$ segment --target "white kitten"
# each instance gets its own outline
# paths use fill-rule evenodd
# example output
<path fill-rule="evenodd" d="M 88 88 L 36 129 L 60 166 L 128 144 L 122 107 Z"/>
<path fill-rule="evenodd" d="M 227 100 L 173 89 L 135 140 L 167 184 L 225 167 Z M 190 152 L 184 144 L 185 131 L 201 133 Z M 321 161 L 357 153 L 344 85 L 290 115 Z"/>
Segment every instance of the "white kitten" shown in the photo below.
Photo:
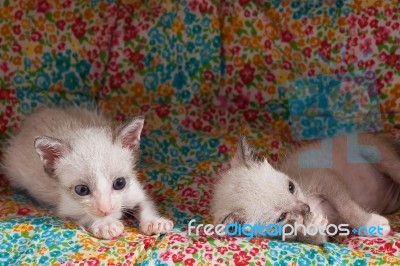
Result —
<path fill-rule="evenodd" d="M 389 234 L 390 228 L 388 220 L 382 216 L 368 211 L 387 213 L 400 207 L 400 168 L 400 160 L 393 147 L 386 139 L 376 136 L 365 134 L 360 136 L 360 140 L 364 145 L 353 145 L 354 149 L 348 149 L 345 141 L 347 137 L 338 137 L 333 139 L 333 149 L 325 152 L 333 153 L 333 168 L 304 168 L 305 164 L 300 164 L 300 154 L 309 149 L 318 150 L 321 142 L 309 144 L 288 155 L 279 166 L 272 167 L 268 161 L 257 156 L 249 147 L 244 137 L 240 138 L 237 151 L 231 162 L 231 168 L 222 175 L 215 188 L 211 211 L 214 216 L 214 224 L 228 224 L 234 222 L 254 224 L 258 222 L 265 224 L 275 224 L 279 222 L 292 224 L 296 222 L 306 225 L 315 224 L 325 229 L 328 223 L 345 223 L 353 227 L 380 225 L 383 229 L 383 235 Z M 287 239 L 318 244 L 328 241 L 327 235 L 319 234 L 314 236 L 299 234 Z M 372 145 L 378 149 L 382 157 L 378 163 L 368 163 L 377 154 L 371 154 L 371 149 L 366 148 L 365 144 Z M 352 150 L 352 156 L 362 161 L 357 164 L 346 159 L 348 150 Z M 308 159 L 314 160 L 311 155 Z"/>
<path fill-rule="evenodd" d="M 12 139 L 4 154 L 4 169 L 13 186 L 25 190 L 39 201 L 56 207 L 58 214 L 62 217 L 71 218 L 81 226 L 86 227 L 94 235 L 100 238 L 109 239 L 119 236 L 123 233 L 124 227 L 120 220 L 124 211 L 131 212 L 135 209 L 135 216 L 139 221 L 140 228 L 146 234 L 152 234 L 165 233 L 172 229 L 173 224 L 170 220 L 160 217 L 154 206 L 153 202 L 147 197 L 137 178 L 137 173 L 134 169 L 138 159 L 140 135 L 142 130 L 144 121 L 143 117 L 137 117 L 122 127 L 113 130 L 109 121 L 95 112 L 78 109 L 43 109 L 29 116 L 24 122 L 19 133 Z"/>

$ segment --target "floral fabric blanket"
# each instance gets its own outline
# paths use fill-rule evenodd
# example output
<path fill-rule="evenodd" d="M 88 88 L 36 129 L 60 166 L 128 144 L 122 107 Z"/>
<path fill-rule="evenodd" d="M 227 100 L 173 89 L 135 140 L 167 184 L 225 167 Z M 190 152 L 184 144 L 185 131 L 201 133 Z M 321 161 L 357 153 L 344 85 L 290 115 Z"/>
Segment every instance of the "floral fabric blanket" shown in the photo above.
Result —
<path fill-rule="evenodd" d="M 142 143 L 141 180 L 163 214 L 177 222 L 174 231 L 165 235 L 145 236 L 138 231 L 136 221 L 126 220 L 126 232 L 120 239 L 109 241 L 96 239 L 69 221 L 59 219 L 51 208 L 40 205 L 24 193 L 11 189 L 5 176 L 0 176 L 0 265 L 126 265 L 131 264 L 154 265 L 383 265 L 400 263 L 400 214 L 389 215 L 393 230 L 388 237 L 361 237 L 353 235 L 319 246 L 254 238 L 251 242 L 239 237 L 215 238 L 204 236 L 189 236 L 186 231 L 189 220 L 194 219 L 199 223 L 212 223 L 209 208 L 213 185 L 218 173 L 234 150 L 241 132 L 260 153 L 276 161 L 292 146 L 311 139 L 337 135 L 354 130 L 367 131 L 386 131 L 398 136 L 400 95 L 400 20 L 400 3 L 394 0 L 291 1 L 285 0 L 259 1 L 185 0 L 181 1 L 131 0 L 111 1 L 5 0 L 0 3 L 0 137 L 3 148 L 9 137 L 16 133 L 23 118 L 41 106 L 65 106 L 98 107 L 110 118 L 121 121 L 140 113 L 146 117 L 146 123 Z"/>

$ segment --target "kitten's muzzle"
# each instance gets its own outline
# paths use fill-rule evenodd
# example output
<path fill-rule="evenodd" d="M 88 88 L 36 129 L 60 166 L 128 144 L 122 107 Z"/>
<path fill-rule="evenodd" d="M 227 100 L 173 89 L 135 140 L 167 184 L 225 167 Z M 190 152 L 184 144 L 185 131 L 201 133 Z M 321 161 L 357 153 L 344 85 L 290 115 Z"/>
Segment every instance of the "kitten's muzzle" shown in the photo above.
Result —
<path fill-rule="evenodd" d="M 310 208 L 309 205 L 302 202 L 297 202 L 293 210 L 294 213 L 299 214 L 305 214 L 310 212 Z"/>

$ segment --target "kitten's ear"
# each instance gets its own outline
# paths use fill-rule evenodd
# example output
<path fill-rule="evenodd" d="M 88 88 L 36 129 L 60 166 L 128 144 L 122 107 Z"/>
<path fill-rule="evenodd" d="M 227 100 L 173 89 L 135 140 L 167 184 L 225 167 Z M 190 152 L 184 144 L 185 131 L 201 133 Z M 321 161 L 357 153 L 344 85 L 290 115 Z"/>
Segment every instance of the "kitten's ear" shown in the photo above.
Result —
<path fill-rule="evenodd" d="M 235 154 L 231 162 L 231 165 L 234 166 L 245 165 L 248 169 L 249 167 L 249 163 L 260 163 L 264 161 L 257 153 L 253 151 L 251 147 L 248 144 L 246 138 L 242 135 L 240 135 L 239 141 L 237 145 L 237 149 Z"/>
<path fill-rule="evenodd" d="M 122 144 L 122 146 L 127 148 L 134 152 L 138 151 L 140 146 L 140 136 L 143 128 L 144 122 L 144 118 L 141 116 L 139 116 L 134 118 L 129 122 L 120 128 L 117 133 L 116 137 L 116 141 Z"/>
<path fill-rule="evenodd" d="M 68 146 L 62 141 L 58 139 L 46 136 L 41 136 L 34 139 L 34 146 L 37 153 L 42 161 L 44 165 L 45 170 L 50 173 L 54 173 L 55 165 L 56 161 L 64 155 L 64 153 L 68 151 Z"/>
<path fill-rule="evenodd" d="M 244 224 L 246 221 L 245 212 L 242 210 L 236 210 L 230 213 L 221 220 L 218 224 L 223 224 L 227 225 L 228 224 L 232 224 L 236 222 L 240 224 Z"/>

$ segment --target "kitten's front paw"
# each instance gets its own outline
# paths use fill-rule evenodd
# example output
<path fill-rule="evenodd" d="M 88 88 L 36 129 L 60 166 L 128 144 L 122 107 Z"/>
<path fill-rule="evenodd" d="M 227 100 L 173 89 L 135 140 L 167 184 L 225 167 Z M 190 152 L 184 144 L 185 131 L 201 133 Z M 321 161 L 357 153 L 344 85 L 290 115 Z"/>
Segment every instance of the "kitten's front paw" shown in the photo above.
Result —
<path fill-rule="evenodd" d="M 172 229 L 174 225 L 172 221 L 161 217 L 149 221 L 143 222 L 139 224 L 139 226 L 142 232 L 147 235 L 159 234 L 163 234 L 168 232 Z"/>
<path fill-rule="evenodd" d="M 91 233 L 95 236 L 99 238 L 106 239 L 112 239 L 117 237 L 121 235 L 124 231 L 124 226 L 120 221 L 116 220 L 111 220 L 113 221 L 105 221 L 94 223 L 91 228 Z"/>
<path fill-rule="evenodd" d="M 372 213 L 371 215 L 370 213 L 370 217 L 366 223 L 365 227 L 366 226 L 368 228 L 372 226 L 374 226 L 382 228 L 379 232 L 383 233 L 381 234 L 383 235 L 376 235 L 379 236 L 387 236 L 391 229 L 390 226 L 388 219 L 380 215 Z M 362 232 L 361 232 L 365 237 L 365 232 L 363 232 L 365 230 L 361 230 Z"/>
<path fill-rule="evenodd" d="M 304 239 L 307 243 L 319 245 L 323 243 L 328 241 L 328 237 L 326 233 L 325 232 L 328 224 L 328 220 L 322 215 L 318 213 L 310 213 L 305 217 L 304 222 L 306 229 L 309 225 L 313 225 L 317 226 L 317 229 L 313 226 L 311 230 L 318 230 L 318 232 L 313 231 L 312 234 L 308 235 L 304 236 L 304 232 L 302 237 L 300 238 Z"/>

